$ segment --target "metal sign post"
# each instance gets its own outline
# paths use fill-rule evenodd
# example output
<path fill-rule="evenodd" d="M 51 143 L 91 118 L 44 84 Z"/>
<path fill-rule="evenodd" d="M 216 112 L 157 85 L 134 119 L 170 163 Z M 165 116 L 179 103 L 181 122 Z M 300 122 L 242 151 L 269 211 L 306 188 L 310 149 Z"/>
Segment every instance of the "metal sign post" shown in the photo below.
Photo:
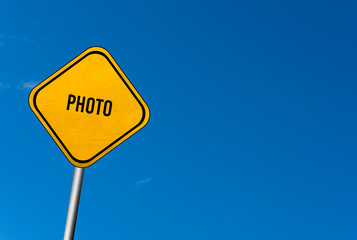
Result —
<path fill-rule="evenodd" d="M 84 172 L 84 168 L 75 167 L 73 178 L 72 186 L 69 205 L 68 210 L 66 225 L 65 229 L 64 240 L 73 240 L 74 236 L 76 222 L 77 216 L 80 197 L 83 178 Z"/>

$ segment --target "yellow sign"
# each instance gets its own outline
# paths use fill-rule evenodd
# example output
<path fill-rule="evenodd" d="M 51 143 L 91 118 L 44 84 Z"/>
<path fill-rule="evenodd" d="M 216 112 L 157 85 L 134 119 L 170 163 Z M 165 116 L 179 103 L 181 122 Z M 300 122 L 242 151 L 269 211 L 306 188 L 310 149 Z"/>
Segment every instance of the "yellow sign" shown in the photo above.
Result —
<path fill-rule="evenodd" d="M 98 47 L 92 47 L 82 53 L 34 88 L 31 92 L 29 98 L 30 107 L 55 141 L 70 162 L 76 167 L 87 167 L 91 165 L 146 125 L 149 119 L 149 108 L 112 57 L 105 49 Z"/>

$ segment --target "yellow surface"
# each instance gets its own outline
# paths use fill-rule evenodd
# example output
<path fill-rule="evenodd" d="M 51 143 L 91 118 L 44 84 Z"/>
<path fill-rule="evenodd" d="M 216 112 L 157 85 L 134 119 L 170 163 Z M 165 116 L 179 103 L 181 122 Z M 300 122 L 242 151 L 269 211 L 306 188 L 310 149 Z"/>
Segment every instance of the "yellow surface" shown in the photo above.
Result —
<path fill-rule="evenodd" d="M 149 110 L 146 104 L 111 56 L 105 49 L 98 47 L 93 47 L 88 49 L 63 67 L 32 90 L 29 98 L 30 106 L 33 111 L 71 163 L 78 167 L 87 167 L 91 165 L 143 127 L 149 120 Z M 83 113 L 82 108 L 81 102 L 83 102 Z M 100 107 L 98 112 L 99 101 Z"/>

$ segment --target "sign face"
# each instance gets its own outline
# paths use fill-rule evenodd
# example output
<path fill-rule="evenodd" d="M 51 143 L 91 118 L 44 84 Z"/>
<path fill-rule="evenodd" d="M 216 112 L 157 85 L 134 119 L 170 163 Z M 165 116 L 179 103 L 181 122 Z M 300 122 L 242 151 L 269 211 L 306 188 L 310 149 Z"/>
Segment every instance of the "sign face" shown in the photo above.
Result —
<path fill-rule="evenodd" d="M 87 167 L 91 165 L 146 125 L 149 119 L 149 110 L 147 105 L 111 56 L 105 49 L 98 47 L 92 47 L 82 53 L 34 88 L 31 92 L 29 98 L 30 107 L 70 162 L 76 167 Z"/>

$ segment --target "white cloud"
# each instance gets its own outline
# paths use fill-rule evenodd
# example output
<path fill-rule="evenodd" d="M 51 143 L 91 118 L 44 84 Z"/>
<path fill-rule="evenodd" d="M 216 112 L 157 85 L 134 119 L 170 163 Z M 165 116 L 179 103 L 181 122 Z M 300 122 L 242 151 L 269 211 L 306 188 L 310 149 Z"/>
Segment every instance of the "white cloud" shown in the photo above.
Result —
<path fill-rule="evenodd" d="M 132 185 L 135 187 L 137 187 L 142 186 L 142 185 L 147 183 L 153 179 L 151 178 L 146 178 L 146 179 L 138 181 Z"/>
<path fill-rule="evenodd" d="M 25 90 L 29 89 L 30 89 L 30 90 L 34 88 L 38 83 L 34 82 L 26 82 L 22 84 L 19 88 L 20 89 L 27 89 Z"/>

